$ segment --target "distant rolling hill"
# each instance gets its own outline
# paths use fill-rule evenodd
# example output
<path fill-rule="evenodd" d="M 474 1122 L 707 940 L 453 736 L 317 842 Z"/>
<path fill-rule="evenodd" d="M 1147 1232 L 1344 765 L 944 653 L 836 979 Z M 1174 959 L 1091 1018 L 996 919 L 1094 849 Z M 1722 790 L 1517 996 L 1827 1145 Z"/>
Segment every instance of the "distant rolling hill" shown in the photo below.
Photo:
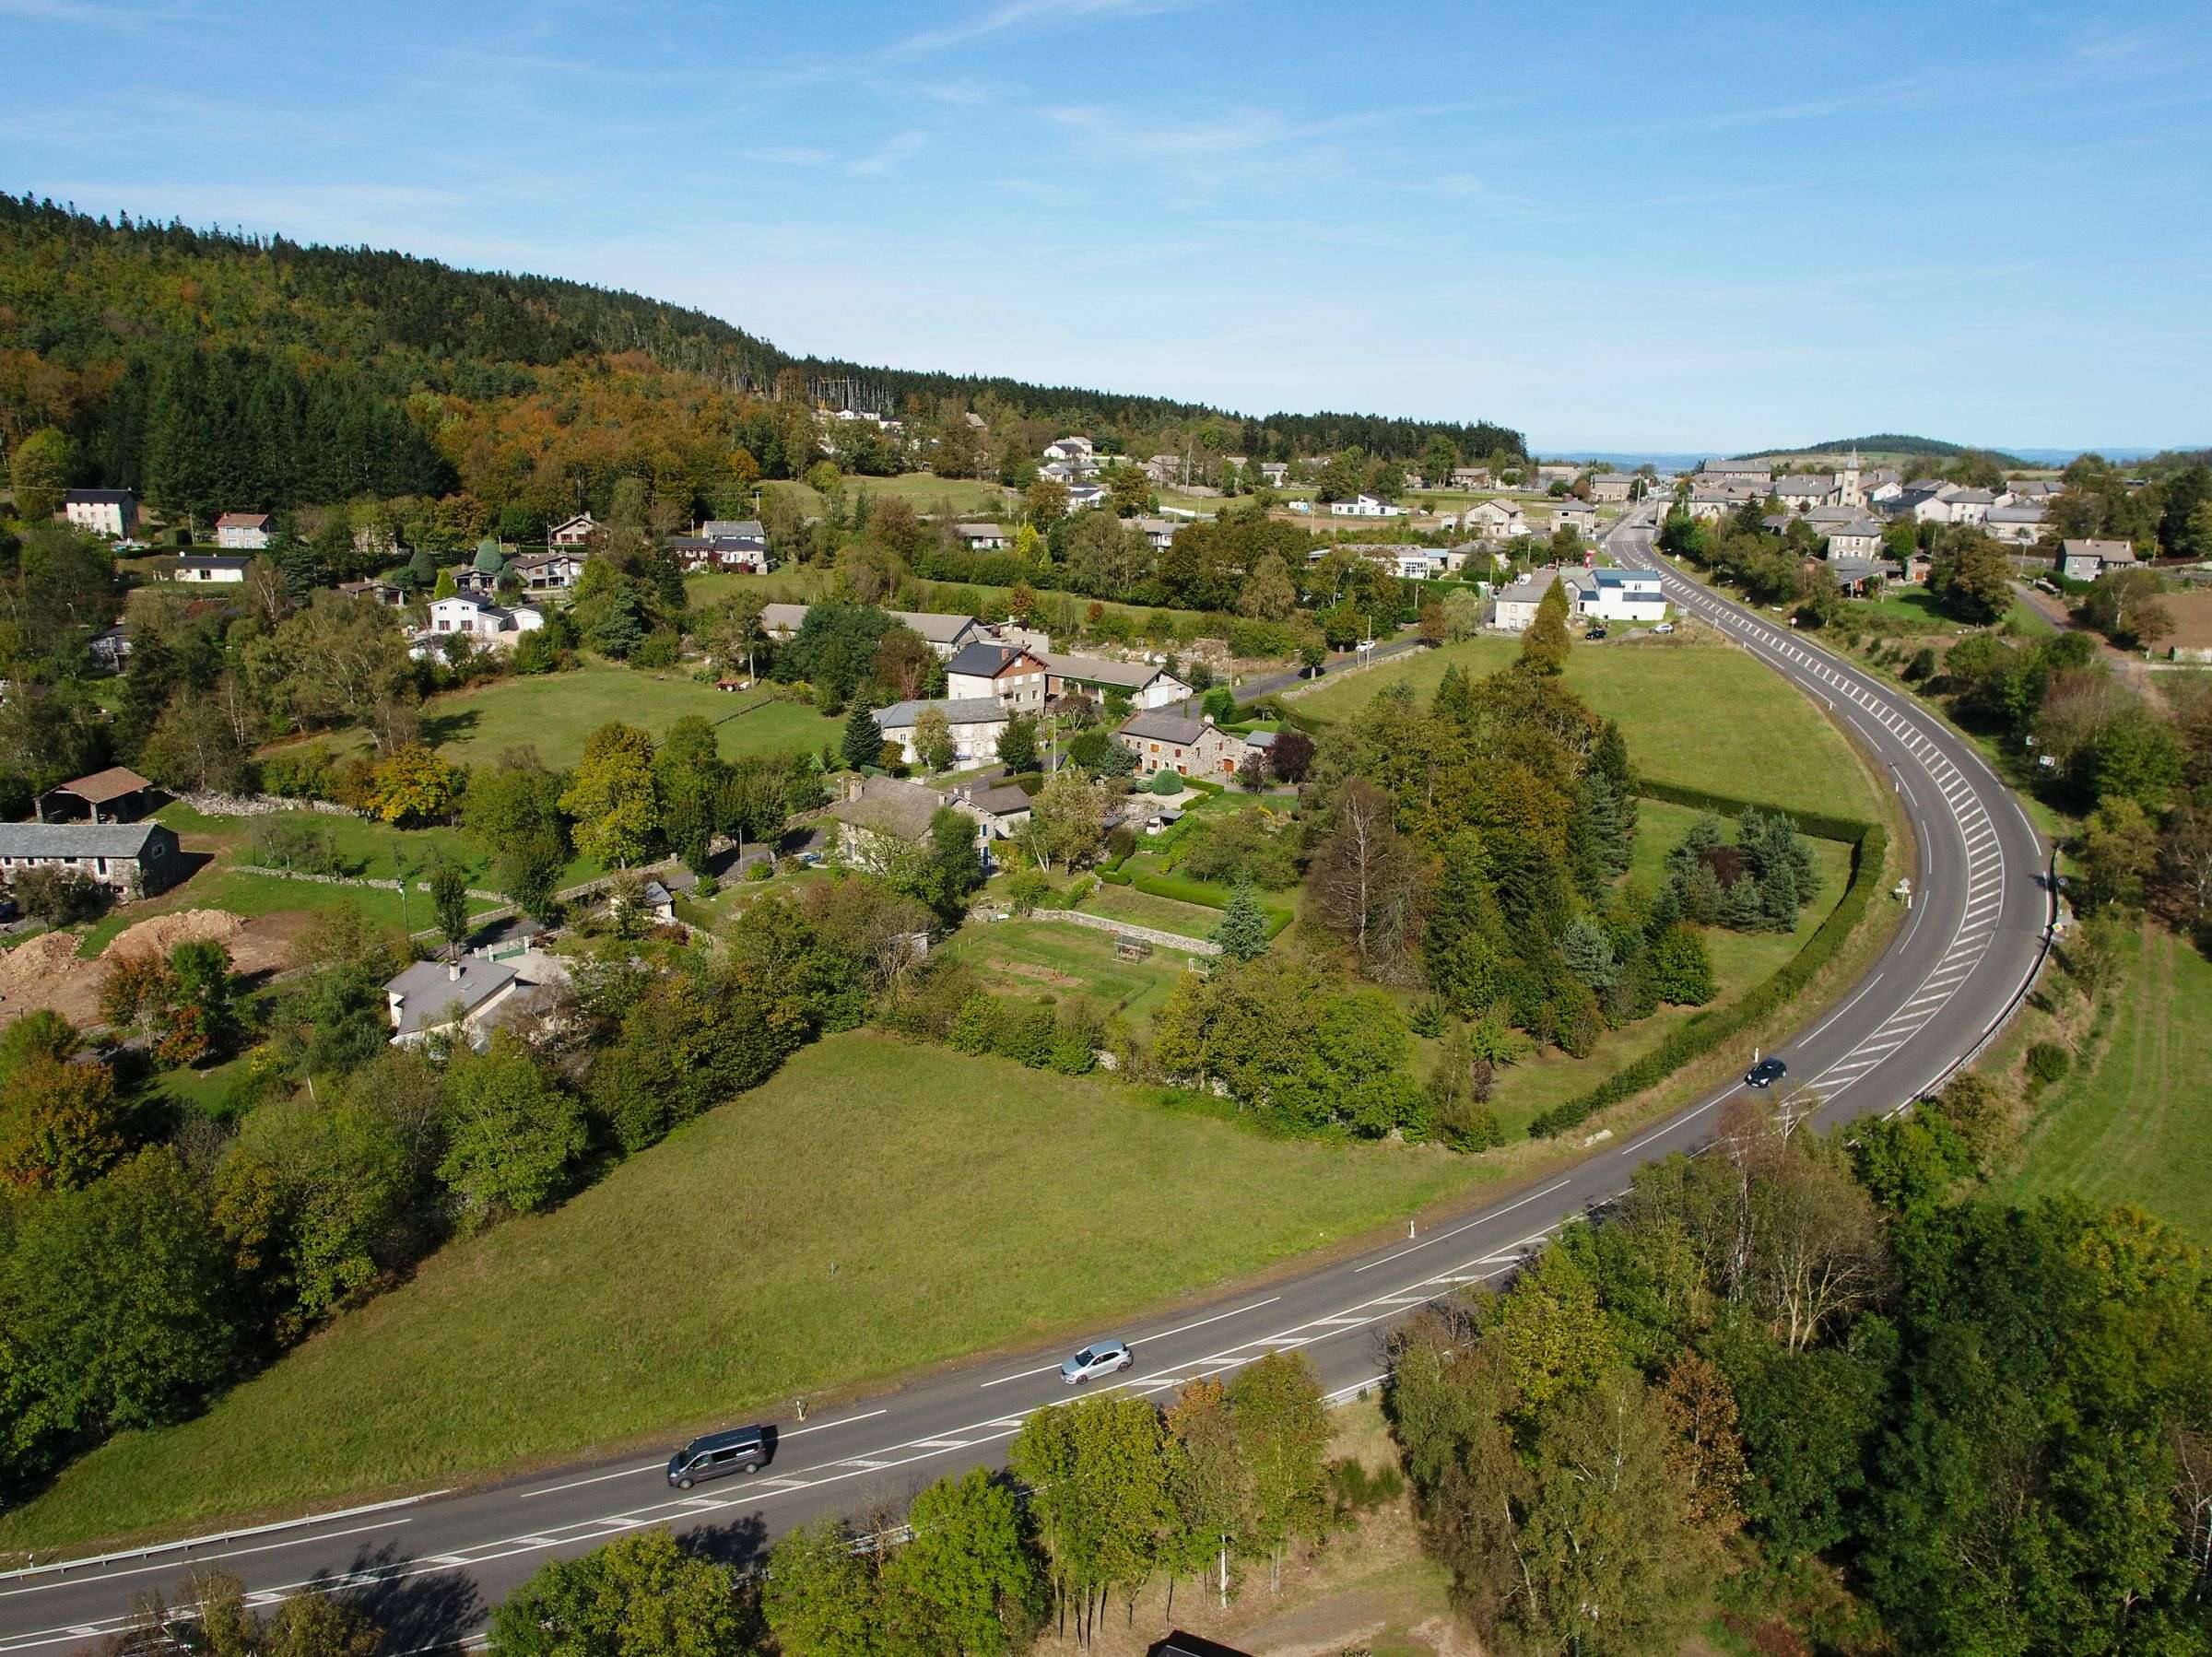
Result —
<path fill-rule="evenodd" d="M 1734 457 L 1743 459 L 1816 453 L 1844 453 L 1855 449 L 1863 455 L 1953 459 L 1973 454 L 1984 455 L 1998 466 L 2026 466 L 2033 463 L 2014 454 L 1993 449 L 1982 449 L 1919 436 L 1896 433 L 1878 433 L 1856 437 L 1825 441 L 1812 444 L 1780 446 Z"/>

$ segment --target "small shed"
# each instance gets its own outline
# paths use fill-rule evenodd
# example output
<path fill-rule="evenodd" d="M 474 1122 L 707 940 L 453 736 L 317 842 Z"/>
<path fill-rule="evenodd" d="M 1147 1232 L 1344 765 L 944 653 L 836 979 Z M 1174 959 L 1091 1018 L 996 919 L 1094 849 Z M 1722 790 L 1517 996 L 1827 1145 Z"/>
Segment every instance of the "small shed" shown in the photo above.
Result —
<path fill-rule="evenodd" d="M 125 767 L 116 766 L 54 786 L 39 802 L 39 819 L 45 820 L 45 800 L 63 795 L 84 804 L 92 822 L 129 822 L 143 815 L 152 781 Z"/>

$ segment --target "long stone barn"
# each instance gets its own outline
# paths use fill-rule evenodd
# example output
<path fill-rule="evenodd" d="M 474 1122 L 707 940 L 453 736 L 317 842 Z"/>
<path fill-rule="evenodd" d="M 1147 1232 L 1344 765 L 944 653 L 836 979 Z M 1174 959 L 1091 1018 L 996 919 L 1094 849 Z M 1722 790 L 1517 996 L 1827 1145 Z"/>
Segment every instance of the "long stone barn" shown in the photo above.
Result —
<path fill-rule="evenodd" d="M 17 876 L 32 868 L 61 867 L 76 871 L 122 897 L 142 897 L 163 890 L 188 873 L 176 833 L 157 821 L 135 823 L 0 823 L 0 880 L 12 884 Z"/>

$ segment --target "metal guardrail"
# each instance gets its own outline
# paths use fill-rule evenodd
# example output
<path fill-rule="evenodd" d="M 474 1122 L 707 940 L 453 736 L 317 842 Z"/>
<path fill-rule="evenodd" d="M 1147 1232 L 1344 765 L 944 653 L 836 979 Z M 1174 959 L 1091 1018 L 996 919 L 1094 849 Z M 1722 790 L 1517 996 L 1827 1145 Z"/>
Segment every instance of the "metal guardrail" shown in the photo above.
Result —
<path fill-rule="evenodd" d="M 148 1545 L 138 1548 L 38 1563 L 33 1554 L 30 1563 L 0 1572 L 0 1581 L 8 1581 L 147 1558 L 167 1553 L 186 1552 L 198 1547 L 222 1544 L 241 1538 L 289 1531 L 417 1504 L 451 1492 L 438 1490 L 329 1511 Z"/>
<path fill-rule="evenodd" d="M 1994 1018 L 1959 1056 L 1954 1059 L 1924 1085 L 1886 1115 L 1894 1116 L 1910 1110 L 1919 1100 L 1935 1097 L 1955 1076 L 1982 1054 L 2018 1012 L 2031 993 L 2056 943 L 2059 891 L 2055 864 L 2058 851 L 2054 845 L 2048 855 L 2044 879 L 2048 900 L 2044 928 L 2033 964 Z"/>

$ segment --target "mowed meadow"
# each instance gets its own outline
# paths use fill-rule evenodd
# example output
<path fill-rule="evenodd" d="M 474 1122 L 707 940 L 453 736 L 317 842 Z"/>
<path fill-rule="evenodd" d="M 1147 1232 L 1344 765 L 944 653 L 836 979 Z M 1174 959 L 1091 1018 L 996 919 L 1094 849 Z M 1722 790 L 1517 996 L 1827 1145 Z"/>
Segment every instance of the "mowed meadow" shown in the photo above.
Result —
<path fill-rule="evenodd" d="M 1619 722 L 1636 771 L 1647 778 L 1785 807 L 1874 819 L 1880 807 L 1858 755 L 1820 709 L 1768 667 L 1735 647 L 1686 636 L 1645 636 L 1572 644 L 1564 676 L 1597 714 Z M 1325 683 L 1290 704 L 1301 714 L 1334 722 L 1349 716 L 1389 686 L 1406 685 L 1419 697 L 1430 697 L 1449 668 L 1481 676 L 1508 665 L 1520 654 L 1518 639 L 1484 636 L 1430 650 Z"/>
<path fill-rule="evenodd" d="M 1147 1104 L 1145 1095 L 1103 1079 L 1072 1078 L 855 1031 L 799 1052 L 771 1082 L 692 1122 L 547 1215 L 512 1219 L 434 1254 L 409 1281 L 347 1315 L 192 1420 L 159 1431 L 124 1433 L 68 1468 L 47 1492 L 0 1519 L 0 1549 L 41 1548 L 457 1480 L 528 1462 L 627 1443 L 657 1450 L 707 1426 L 785 1410 L 794 1395 L 865 1383 L 958 1356 L 1089 1328 L 1346 1238 L 1502 1174 L 1441 1148 L 1278 1141 L 1210 1116 Z"/>
<path fill-rule="evenodd" d="M 2102 995 L 2099 1016 L 2070 1073 L 2048 1089 L 2023 1140 L 2009 1193 L 2019 1198 L 2069 1191 L 2099 1205 L 2134 1204 L 2184 1229 L 2200 1245 L 2212 1247 L 2212 965 L 2187 940 L 2152 923 L 2123 934 L 2117 971 Z"/>
<path fill-rule="evenodd" d="M 658 741 L 679 718 L 697 716 L 714 725 L 719 751 L 727 758 L 818 750 L 841 734 L 841 723 L 824 717 L 806 703 L 771 698 L 760 691 L 725 692 L 688 676 L 594 664 L 559 674 L 503 678 L 480 688 L 438 698 L 425 707 L 426 733 L 444 758 L 471 765 L 486 763 L 511 748 L 531 746 L 548 768 L 572 767 L 592 733 L 612 721 L 641 727 Z"/>

